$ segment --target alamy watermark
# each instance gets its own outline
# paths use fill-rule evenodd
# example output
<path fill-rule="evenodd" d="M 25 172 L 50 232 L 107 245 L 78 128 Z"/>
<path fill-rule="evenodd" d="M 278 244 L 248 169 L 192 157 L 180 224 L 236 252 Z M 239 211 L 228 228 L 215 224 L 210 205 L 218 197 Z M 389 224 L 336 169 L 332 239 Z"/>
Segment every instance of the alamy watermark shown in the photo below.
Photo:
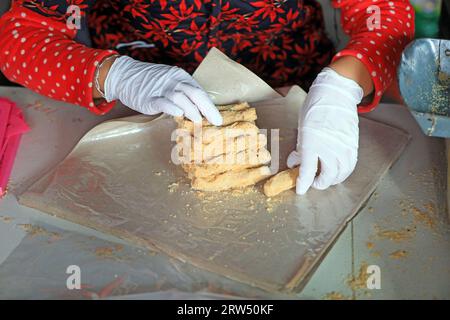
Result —
<path fill-rule="evenodd" d="M 272 172 L 277 172 L 279 168 L 279 129 L 259 129 L 253 125 L 248 128 L 226 128 L 193 126 L 191 130 L 180 128 L 173 131 L 171 137 L 171 141 L 175 141 L 176 145 L 172 148 L 171 155 L 171 161 L 176 165 L 207 164 L 222 165 L 244 165 L 252 166 L 265 165 L 270 162 L 270 168 Z M 269 144 L 271 152 L 270 155 L 266 148 Z M 270 135 L 270 141 L 267 140 Z"/>
<path fill-rule="evenodd" d="M 366 21 L 366 24 L 369 31 L 377 30 L 381 29 L 381 11 L 379 6 L 375 5 L 371 5 L 366 9 L 366 13 L 370 14 Z"/>
<path fill-rule="evenodd" d="M 381 270 L 379 266 L 377 265 L 369 265 L 366 270 L 367 278 L 366 283 L 367 289 L 372 289 L 370 290 L 377 289 L 381 289 Z"/>
<path fill-rule="evenodd" d="M 66 270 L 66 274 L 70 274 L 69 275 L 66 280 L 66 286 L 68 290 L 80 290 L 81 288 L 81 268 L 77 265 L 69 265 Z"/>
<path fill-rule="evenodd" d="M 73 29 L 80 30 L 81 28 L 81 10 L 79 6 L 75 5 L 70 5 L 67 9 L 66 13 L 69 15 L 66 21 L 66 25 L 69 30 L 75 30 Z"/>

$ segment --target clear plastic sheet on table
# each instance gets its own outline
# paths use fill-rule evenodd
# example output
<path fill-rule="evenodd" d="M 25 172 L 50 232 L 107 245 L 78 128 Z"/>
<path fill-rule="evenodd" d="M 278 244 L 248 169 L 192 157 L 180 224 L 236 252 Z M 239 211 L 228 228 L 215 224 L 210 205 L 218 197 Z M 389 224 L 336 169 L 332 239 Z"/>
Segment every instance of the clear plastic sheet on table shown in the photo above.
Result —
<path fill-rule="evenodd" d="M 410 137 L 400 130 L 366 119 L 360 118 L 360 148 L 358 165 L 349 179 L 344 183 L 324 191 L 312 190 L 300 198 L 291 190 L 269 200 L 262 194 L 260 185 L 247 192 L 199 193 L 191 189 L 183 171 L 172 163 L 170 157 L 173 146 L 171 135 L 176 123 L 170 118 L 163 116 L 151 121 L 143 115 L 110 121 L 99 125 L 86 134 L 76 147 L 62 162 L 19 197 L 21 203 L 126 240 L 140 246 L 153 248 L 205 270 L 270 291 L 289 292 L 301 287 L 345 226 L 367 199 L 379 180 L 398 157 Z M 224 56 L 217 49 L 211 51 L 194 75 L 213 97 L 217 104 L 248 100 L 256 107 L 258 116 L 257 125 L 264 129 L 280 129 L 279 155 L 270 145 L 275 159 L 283 170 L 287 154 L 295 147 L 297 114 L 306 94 L 297 86 L 293 86 L 285 98 L 279 95 L 248 70 Z"/>

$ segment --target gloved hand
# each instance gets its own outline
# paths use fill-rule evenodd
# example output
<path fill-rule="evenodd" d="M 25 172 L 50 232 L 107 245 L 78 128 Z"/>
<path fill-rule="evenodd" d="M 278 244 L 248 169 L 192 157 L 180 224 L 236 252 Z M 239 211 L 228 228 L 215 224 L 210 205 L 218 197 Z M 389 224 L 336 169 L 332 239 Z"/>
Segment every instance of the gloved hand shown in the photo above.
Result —
<path fill-rule="evenodd" d="M 311 186 L 316 189 L 322 190 L 342 182 L 352 173 L 356 165 L 357 160 L 359 133 L 358 123 L 357 104 L 361 102 L 363 95 L 363 90 L 356 82 L 340 75 L 331 68 L 324 68 L 314 81 L 307 96 L 304 105 L 299 114 L 299 119 L 297 147 L 288 157 L 287 164 L 290 168 L 299 165 L 299 175 L 296 185 L 296 194 L 305 194 Z M 319 166 L 320 161 L 320 173 L 316 176 Z"/>
<path fill-rule="evenodd" d="M 181 68 L 160 64 L 147 63 L 135 60 L 126 56 L 121 56 L 115 60 L 110 69 L 105 80 L 104 89 L 105 97 L 108 102 L 119 99 L 124 104 L 130 108 L 141 113 L 151 115 L 163 112 L 175 116 L 184 116 L 194 122 L 198 123 L 202 121 L 202 115 L 212 124 L 218 126 L 222 124 L 222 118 L 219 112 L 207 94 L 193 78 Z"/>

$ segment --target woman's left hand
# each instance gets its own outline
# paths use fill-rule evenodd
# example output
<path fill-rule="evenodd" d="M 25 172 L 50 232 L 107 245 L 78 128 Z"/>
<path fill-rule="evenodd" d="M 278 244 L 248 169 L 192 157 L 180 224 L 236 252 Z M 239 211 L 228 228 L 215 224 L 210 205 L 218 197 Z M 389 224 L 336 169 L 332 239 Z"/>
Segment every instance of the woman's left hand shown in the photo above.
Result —
<path fill-rule="evenodd" d="M 357 105 L 361 102 L 363 95 L 363 90 L 357 82 L 341 75 L 327 66 L 317 77 L 313 83 L 308 94 L 303 107 L 300 111 L 297 144 L 297 148 L 289 156 L 286 164 L 290 167 L 300 165 L 296 188 L 297 194 L 305 194 L 311 186 L 316 189 L 322 190 L 342 182 L 353 172 L 357 161 L 359 135 Z"/>

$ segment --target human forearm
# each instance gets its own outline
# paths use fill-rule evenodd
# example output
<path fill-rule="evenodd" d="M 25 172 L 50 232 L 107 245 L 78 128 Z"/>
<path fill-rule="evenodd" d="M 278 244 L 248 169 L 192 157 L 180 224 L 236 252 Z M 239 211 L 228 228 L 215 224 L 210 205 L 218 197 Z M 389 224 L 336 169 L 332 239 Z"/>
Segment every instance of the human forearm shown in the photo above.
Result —
<path fill-rule="evenodd" d="M 380 100 L 384 92 L 395 79 L 397 67 L 404 47 L 413 39 L 414 31 L 414 11 L 408 0 L 379 0 L 375 1 L 369 0 L 332 0 L 333 6 L 341 10 L 343 31 L 350 37 L 348 44 L 336 54 L 333 60 L 337 62 L 348 56 L 356 58 L 368 71 L 373 84 L 371 99 L 367 99 L 358 106 L 358 112 L 367 112 L 373 110 Z M 364 95 L 368 94 L 363 74 L 357 74 L 353 73 L 349 75 L 364 88 Z M 349 69 L 330 66 L 344 76 L 347 76 L 342 69 Z"/>
<path fill-rule="evenodd" d="M 66 24 L 54 19 L 40 15 L 21 6 L 17 5 L 0 18 L 0 66 L 3 73 L 8 79 L 50 98 L 86 107 L 95 114 L 103 114 L 113 107 L 113 103 L 107 104 L 103 102 L 97 105 L 93 101 L 94 74 L 97 66 L 105 57 L 111 56 L 114 52 L 110 50 L 102 50 L 90 48 L 74 40 L 77 31 L 68 29 Z"/>

